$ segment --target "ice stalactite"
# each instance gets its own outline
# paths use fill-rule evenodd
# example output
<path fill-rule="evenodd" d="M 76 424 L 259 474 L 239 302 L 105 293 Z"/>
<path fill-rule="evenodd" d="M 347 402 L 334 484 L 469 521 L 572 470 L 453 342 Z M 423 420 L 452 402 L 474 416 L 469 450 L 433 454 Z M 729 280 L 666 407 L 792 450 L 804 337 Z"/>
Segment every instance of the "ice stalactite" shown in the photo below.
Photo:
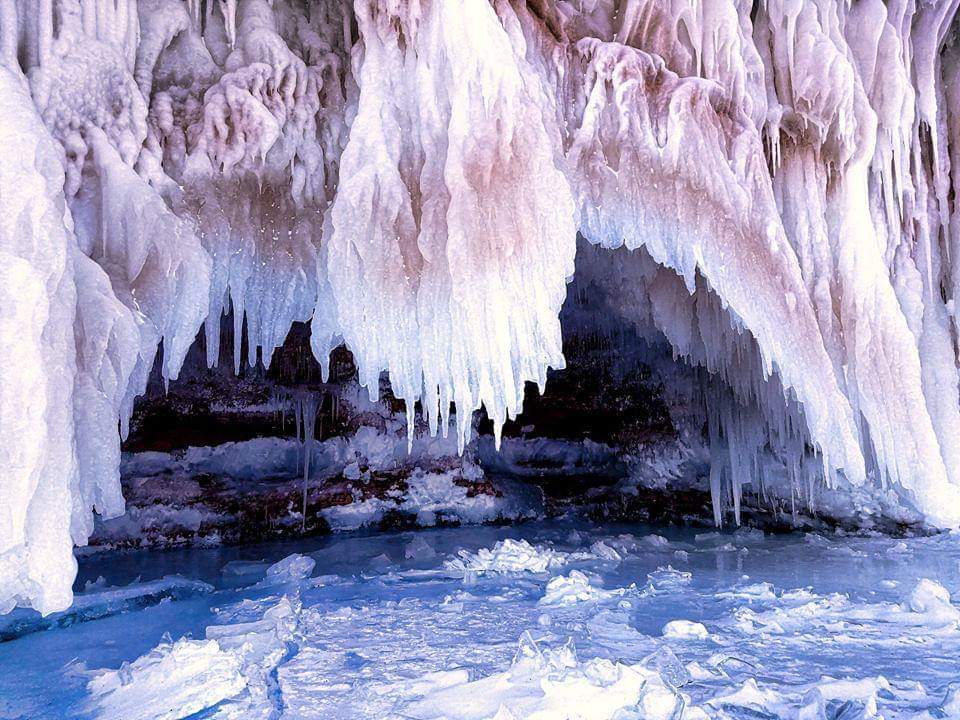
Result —
<path fill-rule="evenodd" d="M 359 95 L 352 133 L 342 155 L 339 187 L 333 203 L 328 269 L 343 337 L 355 356 L 363 383 L 376 395 L 381 371 L 388 371 L 395 396 L 405 400 L 410 412 L 419 400 L 433 432 L 448 425 L 451 401 L 457 405 L 459 446 L 465 442 L 472 410 L 484 404 L 497 429 L 520 411 L 526 380 L 544 386 L 547 366 L 563 366 L 558 315 L 573 266 L 575 228 L 569 188 L 555 161 L 554 136 L 543 120 L 548 91 L 526 60 L 523 36 L 502 23 L 485 0 L 399 5 L 398 9 L 361 1 L 356 8 L 361 45 L 355 57 Z"/>
<path fill-rule="evenodd" d="M 582 247 L 577 259 L 578 271 L 585 282 L 592 283 L 594 291 L 623 303 L 620 312 L 652 347 L 667 342 L 673 355 L 694 369 L 695 382 L 672 388 L 672 392 L 686 395 L 673 398 L 673 405 L 699 407 L 706 418 L 706 432 L 711 451 L 711 471 L 708 479 L 717 525 L 723 525 L 724 508 L 732 508 L 737 524 L 743 487 L 760 488 L 765 467 L 764 456 L 775 454 L 793 479 L 791 485 L 810 499 L 806 478 L 799 470 L 824 477 L 824 458 L 804 457 L 813 442 L 802 408 L 793 391 L 785 390 L 777 373 L 765 378 L 761 351 L 755 337 L 733 316 L 699 274 L 695 274 L 692 294 L 681 276 L 657 263 L 643 247 L 625 254 L 624 248 L 613 252 L 588 251 Z"/>
<path fill-rule="evenodd" d="M 156 191 L 132 169 L 144 138 L 146 105 L 130 78 L 132 35 L 128 3 L 107 8 L 92 20 L 75 4 L 58 5 L 57 42 L 39 38 L 36 52 L 25 49 L 29 83 L 18 63 L 2 68 L 6 105 L 0 126 L 10 147 L 22 148 L 22 160 L 5 159 L 2 195 L 12 224 L 1 235 L 19 261 L 2 264 L 16 273 L 7 287 L 17 287 L 37 276 L 49 285 L 47 299 L 33 298 L 46 319 L 34 319 L 44 344 L 56 347 L 20 370 L 35 378 L 29 382 L 5 376 L 0 382 L 7 392 L 28 392 L 20 401 L 4 398 L 3 436 L 16 439 L 15 427 L 33 428 L 32 435 L 17 438 L 18 448 L 4 449 L 4 466 L 17 470 L 4 480 L 3 498 L 7 516 L 0 531 L 1 607 L 27 603 L 47 612 L 68 605 L 75 565 L 67 544 L 83 544 L 93 529 L 93 510 L 107 518 L 124 512 L 119 483 L 120 440 L 137 394 L 143 391 L 161 338 L 165 345 L 163 377 L 174 377 L 206 311 L 209 259 L 194 237 L 191 224 L 175 215 Z M 4 347 L 16 347 L 28 329 L 13 324 L 4 335 Z M 24 408 L 33 405 L 44 415 L 39 423 Z M 43 14 L 34 20 L 42 27 L 52 20 Z M 14 15 L 5 11 L 4 23 Z"/>
<path fill-rule="evenodd" d="M 165 381 L 176 379 L 187 352 L 195 337 L 195 330 L 207 316 L 210 258 L 199 243 L 192 223 L 175 215 L 148 184 L 120 159 L 102 133 L 92 128 L 89 132 L 92 155 L 91 167 L 97 174 L 85 181 L 81 193 L 71 201 L 78 240 L 84 252 L 106 270 L 111 279 L 115 294 L 135 313 L 142 338 L 137 370 L 137 381 L 124 401 L 124 420 L 132 411 L 134 396 L 143 392 L 159 342 L 163 343 L 161 374 Z"/>
<path fill-rule="evenodd" d="M 557 13 L 560 41 L 575 42 L 587 68 L 580 101 L 565 106 L 573 111 L 571 154 L 583 177 L 581 231 L 595 242 L 645 247 L 655 259 L 691 281 L 694 266 L 742 325 L 758 340 L 766 371 L 772 362 L 785 387 L 797 393 L 813 443 L 822 451 L 828 482 L 835 468 L 856 483 L 866 470 L 878 482 L 892 481 L 935 523 L 955 524 L 960 500 L 955 472 L 957 416 L 955 339 L 942 298 L 954 285 L 939 260 L 938 226 L 948 199 L 937 178 L 942 178 L 945 117 L 939 56 L 951 41 L 952 3 L 916 7 L 911 3 L 763 3 L 751 16 L 749 4 L 630 3 L 615 23 L 599 7 L 579 19 Z M 746 280 L 767 263 L 773 271 L 765 281 Z M 932 198 L 920 212 L 910 212 L 914 196 Z M 771 278 L 781 286 L 758 303 L 758 287 L 772 288 Z M 689 185 L 695 204 L 673 203 Z M 711 256 L 710 239 L 732 254 Z M 918 105 L 922 119 L 914 120 L 914 96 L 927 95 Z M 876 142 L 879 115 L 884 142 Z M 589 80 L 600 75 L 592 95 Z"/>
<path fill-rule="evenodd" d="M 315 443 L 317 438 L 317 425 L 318 413 L 323 407 L 323 396 L 310 391 L 304 392 L 298 391 L 294 393 L 280 393 L 271 399 L 271 404 L 275 406 L 281 414 L 282 423 L 284 423 L 287 410 L 292 411 L 294 418 L 294 431 L 297 444 L 296 465 L 295 472 L 302 476 L 303 491 L 302 498 L 302 514 L 301 531 L 306 530 L 309 485 L 311 478 L 311 465 Z M 323 428 L 321 419 L 321 435 Z"/>
<path fill-rule="evenodd" d="M 760 183 L 765 175 L 759 136 L 716 95 L 715 87 L 677 78 L 655 58 L 622 46 L 581 41 L 586 100 L 580 124 L 573 134 L 570 158 L 582 172 L 583 184 L 580 193 L 582 231 L 587 238 L 608 247 L 645 248 L 653 259 L 683 278 L 688 295 L 696 289 L 698 273 L 723 302 L 737 325 L 748 328 L 758 342 L 762 363 L 759 369 L 763 381 L 776 372 L 804 405 L 809 431 L 824 453 L 856 483 L 865 475 L 853 415 L 835 380 L 797 264 L 784 235 L 769 188 Z M 722 353 L 722 338 L 703 338 L 708 352 Z M 688 318 L 676 304 L 670 324 L 676 327 Z M 736 332 L 729 322 L 716 324 L 720 333 Z M 737 154 L 728 158 L 726 141 Z"/>
<path fill-rule="evenodd" d="M 846 394 L 862 421 L 868 457 L 876 475 L 905 489 L 933 522 L 954 524 L 960 502 L 956 432 L 960 428 L 955 341 L 941 293 L 953 283 L 940 263 L 938 194 L 945 207 L 944 191 L 928 191 L 941 171 L 936 137 L 942 133 L 932 97 L 932 67 L 945 39 L 945 15 L 953 16 L 949 3 L 917 8 L 907 3 L 861 2 L 847 14 L 843 6 L 820 2 L 797 7 L 772 3 L 754 21 L 763 38 L 773 102 L 781 109 L 780 162 L 772 177 L 787 235 L 795 249 L 818 316 L 826 346 L 843 376 Z M 914 26 L 916 34 L 903 31 L 904 23 Z M 922 47 L 921 55 L 913 55 L 913 42 Z M 934 139 L 928 146 L 921 137 L 930 133 Z"/>
<path fill-rule="evenodd" d="M 297 423 L 298 428 L 302 428 L 303 436 L 302 444 L 303 452 L 303 495 L 302 518 L 302 530 L 306 529 L 308 493 L 310 478 L 310 468 L 316 434 L 316 423 L 318 406 L 316 394 L 310 393 L 303 397 L 298 397 L 295 401 L 295 410 L 298 419 Z"/>
<path fill-rule="evenodd" d="M 202 243 L 214 258 L 210 287 L 210 312 L 206 326 L 208 362 L 214 365 L 219 355 L 220 316 L 232 308 L 235 326 L 234 364 L 239 372 L 243 329 L 247 330 L 250 366 L 260 358 L 266 366 L 294 321 L 309 321 L 319 298 L 328 298 L 325 270 L 317 267 L 319 239 L 329 233 L 328 218 L 345 132 L 345 95 L 350 84 L 341 67 L 346 63 L 342 25 L 319 21 L 330 8 L 313 10 L 317 23 L 312 25 L 289 9 L 264 2 L 218 3 L 201 28 L 194 23 L 171 37 L 168 12 L 160 10 L 151 15 L 148 37 L 159 37 L 150 124 L 162 149 L 164 170 L 183 184 L 186 206 L 199 225 Z M 338 331 L 332 325 L 318 354 L 324 367 Z M 329 316 L 322 311 L 315 314 L 315 345 L 324 335 L 318 319 Z M 198 61 L 184 64 L 180 55 L 188 50 Z M 277 33 L 282 27 L 291 32 L 286 41 Z M 236 21 L 240 36 L 229 29 Z"/>
<path fill-rule="evenodd" d="M 558 317 L 579 234 L 602 249 L 627 248 L 603 282 L 619 307 L 704 379 L 700 402 L 713 448 L 717 506 L 737 511 L 742 489 L 760 485 L 764 458 L 776 457 L 808 502 L 813 484 L 887 486 L 922 517 L 940 526 L 960 525 L 960 383 L 957 354 L 960 253 L 957 2 L 794 0 L 637 0 L 614 2 L 256 0 L 0 0 L 0 55 L 4 84 L 3 131 L 29 151 L 2 159 L 0 202 L 11 209 L 2 228 L 4 353 L 33 358 L 34 375 L 4 361 L 1 373 L 3 465 L 18 468 L 3 481 L 0 535 L 3 599 L 52 609 L 68 601 L 69 542 L 84 542 L 93 509 L 114 514 L 121 507 L 116 467 L 121 427 L 159 349 L 164 377 L 174 379 L 196 329 L 205 324 L 209 364 L 219 361 L 219 323 L 232 310 L 235 366 L 269 362 L 294 322 L 312 322 L 311 345 L 325 372 L 330 349 L 345 341 L 372 395 L 385 372 L 413 423 L 418 403 L 432 433 L 447 432 L 454 406 L 461 448 L 469 436 L 471 411 L 482 405 L 498 427 L 520 411 L 525 382 L 545 383 L 547 367 L 563 367 Z M 47 404 L 16 410 L 28 387 Z M 62 476 L 47 476 L 47 456 L 62 459 Z"/>

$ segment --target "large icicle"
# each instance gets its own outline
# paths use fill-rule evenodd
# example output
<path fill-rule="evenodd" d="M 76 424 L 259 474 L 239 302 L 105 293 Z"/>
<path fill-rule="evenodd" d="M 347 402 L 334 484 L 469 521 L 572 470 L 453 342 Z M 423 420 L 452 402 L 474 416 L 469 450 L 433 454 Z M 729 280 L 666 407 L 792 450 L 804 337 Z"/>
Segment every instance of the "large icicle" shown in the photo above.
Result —
<path fill-rule="evenodd" d="M 523 35 L 508 32 L 484 0 L 442 1 L 397 7 L 359 1 L 356 7 L 361 43 L 355 50 L 359 103 L 340 166 L 340 185 L 333 204 L 328 269 L 344 339 L 356 357 L 363 383 L 376 396 L 381 371 L 388 370 L 394 393 L 411 405 L 421 399 L 433 432 L 455 402 L 461 448 L 467 436 L 471 411 L 483 404 L 497 427 L 520 410 L 526 380 L 544 386 L 547 366 L 563 367 L 558 314 L 573 267 L 575 229 L 569 187 L 555 165 L 553 137 L 544 125 L 545 87 L 525 65 Z"/>
<path fill-rule="evenodd" d="M 848 398 L 865 423 L 878 473 L 902 486 L 925 515 L 938 524 L 952 525 L 960 521 L 960 493 L 956 437 L 960 429 L 956 365 L 938 284 L 932 288 L 932 268 L 940 269 L 939 250 L 932 243 L 928 223 L 920 217 L 914 227 L 899 228 L 900 201 L 884 199 L 871 209 L 870 200 L 895 191 L 886 164 L 879 167 L 879 179 L 889 185 L 870 193 L 870 163 L 878 154 L 882 163 L 896 162 L 903 155 L 901 119 L 910 111 L 899 49 L 887 36 L 885 11 L 879 3 L 862 3 L 846 22 L 835 4 L 807 3 L 797 7 L 772 2 L 757 18 L 757 27 L 770 36 L 768 66 L 785 120 L 781 124 L 781 161 L 772 178 L 787 234 L 798 253 L 805 280 L 813 298 L 827 349 L 842 372 Z M 871 88 L 878 110 L 870 107 L 864 85 L 876 71 L 885 74 L 883 89 Z M 927 194 L 921 167 L 915 170 L 914 187 L 924 205 Z M 903 244 L 891 252 L 885 236 Z M 841 30 L 848 23 L 850 46 Z M 892 231 L 880 219 L 897 224 Z M 888 256 L 896 279 L 892 285 Z"/>

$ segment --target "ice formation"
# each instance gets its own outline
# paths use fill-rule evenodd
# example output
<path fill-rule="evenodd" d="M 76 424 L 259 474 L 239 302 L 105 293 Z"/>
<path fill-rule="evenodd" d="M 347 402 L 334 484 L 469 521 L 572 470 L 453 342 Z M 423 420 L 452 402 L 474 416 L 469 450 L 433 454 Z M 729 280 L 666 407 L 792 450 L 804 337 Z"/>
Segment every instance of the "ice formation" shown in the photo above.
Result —
<path fill-rule="evenodd" d="M 525 540 L 515 540 L 508 538 L 497 542 L 492 548 L 481 548 L 475 553 L 463 550 L 458 553 L 458 557 L 445 562 L 445 568 L 455 574 L 470 575 L 526 573 L 542 573 L 562 567 L 568 560 L 568 554 L 548 547 L 532 545 Z"/>
<path fill-rule="evenodd" d="M 361 380 L 375 396 L 384 371 L 412 420 L 418 402 L 433 434 L 454 423 L 462 449 L 474 410 L 484 405 L 496 428 L 520 411 L 526 382 L 545 383 L 547 367 L 563 367 L 559 313 L 573 271 L 577 233 L 602 249 L 583 257 L 642 334 L 697 370 L 713 460 L 710 480 L 718 523 L 772 456 L 786 468 L 797 496 L 809 498 L 812 485 L 884 485 L 935 526 L 960 526 L 960 394 L 957 355 L 960 243 L 960 85 L 955 0 L 779 0 L 528 2 L 517 0 L 321 0 L 53 0 L 0 2 L 0 245 L 0 612 L 24 603 L 49 613 L 69 604 L 73 545 L 85 543 L 95 513 L 120 514 L 119 442 L 157 354 L 165 381 L 174 380 L 197 330 L 205 328 L 208 363 L 218 362 L 220 319 L 232 310 L 235 365 L 269 361 L 294 321 L 312 321 L 312 348 L 324 368 L 331 348 L 344 341 L 356 358 Z"/>
<path fill-rule="evenodd" d="M 582 602 L 592 602 L 605 600 L 623 595 L 625 590 L 621 588 L 614 590 L 605 590 L 592 584 L 589 577 L 579 570 L 571 570 L 567 576 L 559 575 L 554 577 L 546 585 L 544 595 L 539 602 L 542 606 L 567 606 Z"/>

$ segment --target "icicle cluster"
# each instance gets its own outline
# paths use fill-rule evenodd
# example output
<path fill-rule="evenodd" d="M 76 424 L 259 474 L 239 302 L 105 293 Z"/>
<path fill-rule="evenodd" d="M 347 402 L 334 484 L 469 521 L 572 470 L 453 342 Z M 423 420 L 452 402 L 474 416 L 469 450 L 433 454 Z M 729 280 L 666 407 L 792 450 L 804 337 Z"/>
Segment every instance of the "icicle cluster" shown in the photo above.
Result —
<path fill-rule="evenodd" d="M 117 473 L 120 437 L 160 347 L 164 379 L 174 379 L 195 333 L 205 325 L 209 364 L 217 362 L 220 318 L 233 309 L 236 363 L 268 363 L 293 322 L 312 320 L 312 348 L 325 368 L 331 347 L 346 342 L 372 395 L 385 371 L 412 418 L 418 402 L 432 432 L 446 431 L 454 403 L 461 447 L 468 436 L 471 411 L 484 405 L 496 426 L 520 411 L 525 382 L 545 383 L 547 367 L 563 367 L 558 314 L 573 266 L 576 233 L 600 247 L 633 250 L 605 279 L 622 312 L 710 379 L 703 393 L 715 463 L 710 483 L 737 508 L 741 487 L 758 479 L 761 452 L 779 456 L 799 483 L 887 483 L 934 525 L 960 525 L 960 393 L 957 358 L 960 228 L 960 67 L 955 0 L 764 0 L 651 0 L 529 3 L 518 0 L 51 0 L 34 3 L 0 0 L 0 136 L 7 151 L 0 163 L 0 612 L 16 602 L 54 611 L 70 601 L 71 543 L 84 543 L 93 515 L 122 512 Z"/>

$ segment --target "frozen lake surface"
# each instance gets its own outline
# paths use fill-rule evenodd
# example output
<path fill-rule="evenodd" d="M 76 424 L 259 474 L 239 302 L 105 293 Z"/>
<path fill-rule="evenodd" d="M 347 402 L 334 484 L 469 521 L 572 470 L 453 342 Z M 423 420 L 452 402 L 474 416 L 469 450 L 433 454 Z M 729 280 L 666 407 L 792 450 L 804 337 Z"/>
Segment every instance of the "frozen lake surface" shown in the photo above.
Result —
<path fill-rule="evenodd" d="M 34 612 L 18 611 L 0 621 L 0 718 L 498 718 L 843 718 L 960 718 L 960 534 L 904 539 L 808 535 L 764 536 L 757 531 L 711 533 L 627 526 L 597 528 L 586 524 L 531 524 L 509 528 L 479 527 L 366 536 L 336 536 L 237 548 L 203 548 L 91 556 L 81 561 L 75 610 L 41 620 Z"/>

